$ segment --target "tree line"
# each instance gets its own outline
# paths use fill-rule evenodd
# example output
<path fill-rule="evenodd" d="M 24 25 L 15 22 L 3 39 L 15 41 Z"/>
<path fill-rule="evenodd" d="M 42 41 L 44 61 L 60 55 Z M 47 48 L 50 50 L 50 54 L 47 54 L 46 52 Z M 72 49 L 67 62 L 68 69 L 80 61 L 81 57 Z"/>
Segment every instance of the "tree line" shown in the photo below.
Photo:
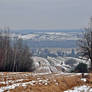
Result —
<path fill-rule="evenodd" d="M 32 54 L 31 55 L 29 47 L 25 44 L 24 44 L 22 39 L 17 37 L 13 38 L 13 42 L 12 39 L 10 37 L 10 33 L 9 29 L 5 29 L 7 30 L 0 30 L 0 71 L 9 72 L 22 72 L 33 71 L 34 69 L 33 65 Z"/>

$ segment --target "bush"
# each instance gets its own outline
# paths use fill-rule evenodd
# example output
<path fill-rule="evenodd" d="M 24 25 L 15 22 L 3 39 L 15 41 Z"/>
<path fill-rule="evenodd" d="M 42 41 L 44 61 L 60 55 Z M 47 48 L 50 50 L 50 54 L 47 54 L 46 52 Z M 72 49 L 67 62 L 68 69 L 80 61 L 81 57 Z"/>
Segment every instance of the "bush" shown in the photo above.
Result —
<path fill-rule="evenodd" d="M 82 73 L 87 73 L 88 71 L 88 69 L 87 64 L 83 63 L 80 63 L 76 66 L 75 71 L 75 72 Z"/>

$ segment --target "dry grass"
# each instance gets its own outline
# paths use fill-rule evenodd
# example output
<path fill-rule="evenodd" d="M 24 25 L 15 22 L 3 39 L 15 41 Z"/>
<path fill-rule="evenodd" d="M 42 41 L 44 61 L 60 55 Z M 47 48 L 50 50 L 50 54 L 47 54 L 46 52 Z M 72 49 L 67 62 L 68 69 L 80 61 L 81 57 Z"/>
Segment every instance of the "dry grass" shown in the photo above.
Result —
<path fill-rule="evenodd" d="M 54 74 L 38 75 L 37 75 L 30 73 L 0 73 L 0 80 L 1 84 L 0 82 L 0 87 L 4 87 L 19 83 L 20 83 L 20 85 L 15 87 L 14 89 L 9 89 L 10 92 L 63 92 L 65 90 L 70 89 L 76 86 L 80 86 L 81 85 L 90 83 L 91 85 L 92 80 L 91 76 L 92 76 L 90 73 L 90 78 L 87 79 L 87 83 L 85 83 L 82 81 L 81 80 L 81 75 L 67 75 L 59 74 L 61 75 Z M 30 81 L 35 81 L 32 85 L 29 83 L 26 82 L 32 82 Z M 24 87 L 22 84 L 22 83 L 27 83 Z M 1 83 L 4 82 L 6 83 Z M 7 91 L 6 89 L 5 91 Z"/>

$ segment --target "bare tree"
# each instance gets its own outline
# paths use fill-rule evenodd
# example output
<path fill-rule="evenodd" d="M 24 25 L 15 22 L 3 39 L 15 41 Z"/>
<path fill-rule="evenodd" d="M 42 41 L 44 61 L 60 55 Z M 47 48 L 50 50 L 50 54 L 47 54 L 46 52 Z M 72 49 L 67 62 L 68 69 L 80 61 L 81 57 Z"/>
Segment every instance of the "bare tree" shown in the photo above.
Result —
<path fill-rule="evenodd" d="M 91 63 L 91 65 L 90 69 L 92 70 L 92 16 L 90 19 L 90 22 L 87 28 L 85 28 L 85 29 L 82 34 L 83 34 L 81 39 L 79 41 L 80 52 L 83 58 L 84 56 L 86 59 L 90 59 Z"/>
<path fill-rule="evenodd" d="M 33 65 L 32 54 L 30 52 L 29 47 L 25 44 L 24 44 L 22 39 L 16 38 L 13 40 L 13 43 L 10 38 L 10 34 L 9 29 L 5 30 L 0 30 L 0 71 L 4 71 L 15 72 L 19 72 L 32 71 L 34 69 Z"/>

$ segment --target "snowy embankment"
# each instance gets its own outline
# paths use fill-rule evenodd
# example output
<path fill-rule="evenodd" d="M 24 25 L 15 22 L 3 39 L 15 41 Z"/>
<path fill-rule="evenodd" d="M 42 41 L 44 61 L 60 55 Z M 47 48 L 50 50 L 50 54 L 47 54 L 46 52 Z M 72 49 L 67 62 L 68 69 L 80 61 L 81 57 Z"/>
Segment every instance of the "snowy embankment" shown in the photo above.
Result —
<path fill-rule="evenodd" d="M 74 87 L 74 89 L 72 90 L 68 90 L 63 92 L 92 92 L 92 88 L 89 86 L 84 85 L 79 87 Z"/>

